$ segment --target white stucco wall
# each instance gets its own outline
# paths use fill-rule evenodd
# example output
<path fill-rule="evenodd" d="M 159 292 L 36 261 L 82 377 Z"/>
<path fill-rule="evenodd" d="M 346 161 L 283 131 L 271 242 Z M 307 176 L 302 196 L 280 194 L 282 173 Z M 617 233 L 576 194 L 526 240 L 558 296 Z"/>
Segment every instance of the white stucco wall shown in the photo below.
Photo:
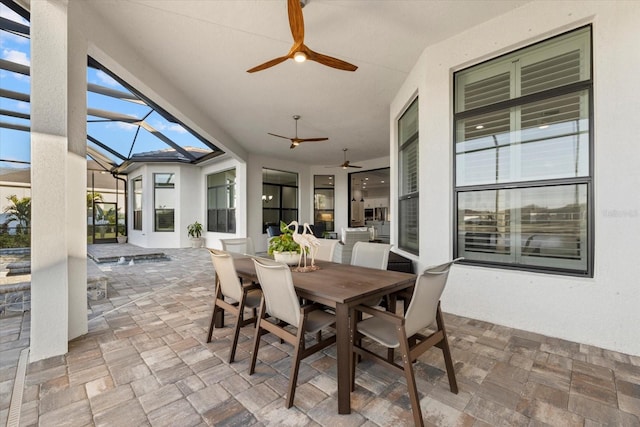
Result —
<path fill-rule="evenodd" d="M 594 278 L 579 278 L 458 265 L 453 271 L 443 298 L 443 308 L 449 312 L 640 356 L 640 292 L 637 287 L 638 265 L 634 237 L 640 235 L 640 200 L 637 196 L 640 180 L 637 163 L 640 153 L 635 126 L 640 105 L 640 81 L 637 77 L 640 69 L 640 3 L 619 1 L 587 2 L 540 2 L 530 4 L 426 49 L 391 105 L 391 153 L 392 178 L 397 172 L 395 120 L 417 92 L 419 97 L 420 155 L 420 255 L 417 259 L 419 268 L 451 258 L 453 225 L 452 200 L 452 72 L 549 37 L 589 23 L 593 24 L 594 111 L 595 267 Z M 396 186 L 392 185 L 392 201 L 396 194 Z"/>
<path fill-rule="evenodd" d="M 128 242 L 142 247 L 163 248 L 170 248 L 189 247 L 190 243 L 188 239 L 187 225 L 197 220 L 204 225 L 204 199 L 205 185 L 201 178 L 200 168 L 196 166 L 170 163 L 158 163 L 154 164 L 145 164 L 128 172 L 129 187 L 128 192 L 129 201 L 128 214 Z M 165 231 L 159 232 L 154 230 L 154 173 L 175 173 L 175 180 L 174 231 L 170 232 Z M 138 177 L 142 177 L 142 230 L 133 230 L 133 198 L 132 181 Z"/>
<path fill-rule="evenodd" d="M 201 167 L 198 178 L 201 183 L 202 189 L 201 195 L 202 199 L 202 222 L 204 229 L 205 247 L 212 248 L 222 249 L 220 239 L 243 237 L 247 237 L 247 198 L 246 194 L 247 170 L 246 163 L 225 155 L 223 158 L 214 160 Z M 210 232 L 207 231 L 207 214 L 206 185 L 207 175 L 225 171 L 232 169 L 236 169 L 236 233 L 232 234 L 228 233 Z"/>

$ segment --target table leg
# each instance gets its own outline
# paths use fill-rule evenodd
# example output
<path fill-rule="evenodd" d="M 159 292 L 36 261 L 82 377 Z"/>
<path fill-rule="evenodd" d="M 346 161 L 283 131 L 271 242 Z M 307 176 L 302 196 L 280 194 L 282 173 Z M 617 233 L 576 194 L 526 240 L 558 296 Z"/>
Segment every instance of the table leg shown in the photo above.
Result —
<path fill-rule="evenodd" d="M 351 379 L 350 368 L 351 350 L 349 320 L 349 307 L 345 304 L 338 304 L 336 307 L 336 332 L 337 354 L 338 411 L 339 414 L 350 414 L 350 385 Z"/>

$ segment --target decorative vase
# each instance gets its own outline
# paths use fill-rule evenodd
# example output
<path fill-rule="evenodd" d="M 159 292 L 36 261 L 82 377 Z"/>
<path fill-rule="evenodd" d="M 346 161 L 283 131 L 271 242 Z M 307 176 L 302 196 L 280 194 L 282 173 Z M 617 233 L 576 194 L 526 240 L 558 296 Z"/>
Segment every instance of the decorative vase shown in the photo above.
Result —
<path fill-rule="evenodd" d="M 123 244 L 127 242 L 127 236 L 117 236 L 117 242 L 121 244 Z"/>
<path fill-rule="evenodd" d="M 202 247 L 203 241 L 203 239 L 202 238 L 194 237 L 190 237 L 191 245 L 192 248 L 198 248 Z"/>
<path fill-rule="evenodd" d="M 285 263 L 289 265 L 297 265 L 298 263 L 300 254 L 296 252 L 280 252 L 274 251 L 273 254 L 276 261 Z"/>

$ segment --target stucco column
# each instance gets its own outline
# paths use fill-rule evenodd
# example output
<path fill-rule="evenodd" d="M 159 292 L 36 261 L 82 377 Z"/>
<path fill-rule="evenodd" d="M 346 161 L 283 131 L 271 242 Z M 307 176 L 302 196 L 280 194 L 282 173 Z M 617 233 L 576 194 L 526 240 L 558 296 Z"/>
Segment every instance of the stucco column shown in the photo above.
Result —
<path fill-rule="evenodd" d="M 68 1 L 46 1 L 31 2 L 31 184 L 32 188 L 31 309 L 31 340 L 30 361 L 67 353 L 69 340 L 87 332 L 86 287 L 86 44 L 80 35 L 72 30 Z"/>

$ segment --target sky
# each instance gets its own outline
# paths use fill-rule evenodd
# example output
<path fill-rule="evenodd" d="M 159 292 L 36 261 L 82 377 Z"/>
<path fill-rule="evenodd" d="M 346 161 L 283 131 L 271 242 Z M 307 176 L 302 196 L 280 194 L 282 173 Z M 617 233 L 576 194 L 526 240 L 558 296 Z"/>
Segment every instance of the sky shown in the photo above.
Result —
<path fill-rule="evenodd" d="M 106 145 L 127 157 L 133 154 L 166 149 L 170 148 L 145 129 L 129 123 L 109 121 L 90 122 L 105 119 L 88 115 L 87 133 Z M 129 115 L 141 120 L 146 117 L 145 121 L 155 129 L 180 145 L 202 148 L 207 148 L 202 142 L 179 124 L 168 121 L 149 106 L 94 93 L 87 92 L 87 107 Z M 0 127 L 0 168 L 13 167 L 29 167 L 25 165 L 6 161 L 30 162 L 30 137 L 28 132 L 4 128 Z M 0 30 L 0 58 L 25 65 L 30 65 L 30 43 L 28 38 L 14 35 Z M 30 94 L 30 77 L 0 69 L 0 89 L 26 94 Z M 131 93 L 105 72 L 87 67 L 87 82 L 128 93 Z M 29 114 L 31 106 L 26 102 L 0 97 L 0 109 Z M 0 3 L 0 16 L 25 25 L 30 23 Z M 29 126 L 29 120 L 0 114 L 0 122 Z M 121 160 L 89 142 L 89 145 L 97 149 L 118 164 Z"/>

